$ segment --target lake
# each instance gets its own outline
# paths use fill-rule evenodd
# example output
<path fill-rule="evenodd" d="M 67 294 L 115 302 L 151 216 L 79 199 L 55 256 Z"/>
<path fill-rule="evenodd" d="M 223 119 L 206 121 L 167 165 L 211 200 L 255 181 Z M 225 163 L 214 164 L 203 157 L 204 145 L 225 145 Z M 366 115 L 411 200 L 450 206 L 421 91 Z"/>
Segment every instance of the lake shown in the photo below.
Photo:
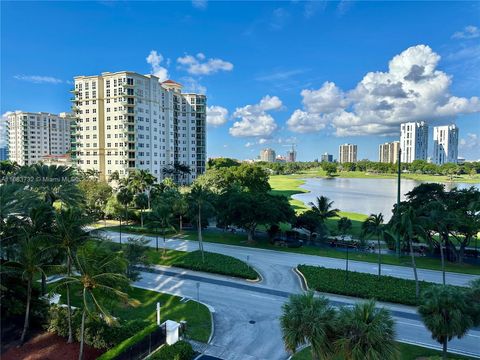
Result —
<path fill-rule="evenodd" d="M 322 195 L 327 197 L 334 202 L 334 207 L 346 212 L 352 212 L 364 214 L 379 213 L 383 214 L 386 221 L 390 219 L 392 212 L 393 206 L 396 202 L 397 192 L 397 179 L 376 179 L 354 178 L 307 178 L 301 188 L 310 191 L 307 193 L 296 194 L 291 197 L 301 201 L 306 204 L 315 201 L 316 197 Z M 401 193 L 405 194 L 423 182 L 407 179 L 403 179 L 401 182 Z M 445 183 L 445 188 L 449 190 L 455 187 L 460 188 L 467 188 L 473 186 L 480 188 L 480 184 L 452 183 Z M 402 195 L 402 201 L 406 197 Z"/>

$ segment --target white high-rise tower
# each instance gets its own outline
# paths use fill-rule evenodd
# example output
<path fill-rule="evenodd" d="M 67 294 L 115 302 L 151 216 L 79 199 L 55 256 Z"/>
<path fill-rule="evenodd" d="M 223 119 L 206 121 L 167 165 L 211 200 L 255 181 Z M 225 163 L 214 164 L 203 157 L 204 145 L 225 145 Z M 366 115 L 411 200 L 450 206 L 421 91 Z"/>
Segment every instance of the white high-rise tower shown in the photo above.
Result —
<path fill-rule="evenodd" d="M 446 126 L 440 126 L 434 127 L 433 136 L 434 143 L 433 154 L 433 160 L 435 164 L 441 165 L 447 163 L 457 163 L 458 157 L 458 141 L 459 129 L 454 125 L 448 125 Z"/>
<path fill-rule="evenodd" d="M 400 138 L 401 158 L 402 163 L 410 163 L 416 160 L 427 160 L 428 146 L 428 125 L 423 122 L 409 122 L 401 124 L 401 134 Z"/>

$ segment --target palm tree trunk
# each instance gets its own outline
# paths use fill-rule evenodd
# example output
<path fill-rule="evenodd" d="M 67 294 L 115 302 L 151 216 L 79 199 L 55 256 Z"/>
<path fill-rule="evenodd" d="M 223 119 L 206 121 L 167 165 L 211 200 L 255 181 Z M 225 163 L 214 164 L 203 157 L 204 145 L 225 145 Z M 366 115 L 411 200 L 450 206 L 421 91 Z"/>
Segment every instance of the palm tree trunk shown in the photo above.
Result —
<path fill-rule="evenodd" d="M 442 345 L 443 345 L 442 358 L 443 360 L 447 360 L 447 351 L 448 341 L 446 338 L 444 342 Z"/>
<path fill-rule="evenodd" d="M 380 280 L 381 272 L 381 250 L 380 239 L 380 235 L 377 239 L 378 243 L 378 276 Z"/>
<path fill-rule="evenodd" d="M 27 300 L 25 316 L 23 331 L 22 332 L 20 341 L 21 345 L 23 345 L 25 341 L 25 339 L 29 324 L 30 306 L 31 302 L 32 282 L 33 281 L 29 278 L 27 282 Z"/>
<path fill-rule="evenodd" d="M 157 230 L 156 239 L 156 250 L 158 253 L 158 232 Z"/>
<path fill-rule="evenodd" d="M 84 337 L 85 321 L 86 313 L 85 308 L 82 313 L 81 330 L 80 337 L 80 341 L 79 360 L 83 360 L 84 339 Z"/>
<path fill-rule="evenodd" d="M 183 217 L 181 214 L 179 217 L 179 229 L 181 233 L 183 226 Z"/>
<path fill-rule="evenodd" d="M 119 233 L 120 237 L 119 242 L 120 240 L 120 246 L 122 243 L 122 216 L 120 216 L 120 222 Z"/>
<path fill-rule="evenodd" d="M 163 256 L 167 255 L 166 254 L 166 241 L 165 232 L 165 228 L 163 231 Z"/>
<path fill-rule="evenodd" d="M 204 258 L 203 243 L 202 237 L 201 222 L 201 207 L 199 203 L 198 208 L 198 234 L 199 248 L 201 252 L 202 258 L 202 262 L 204 262 Z"/>
<path fill-rule="evenodd" d="M 419 296 L 419 286 L 418 277 L 415 259 L 413 250 L 412 239 L 409 239 L 409 245 L 411 258 L 413 271 L 414 273 L 415 284 L 416 292 L 416 299 L 418 302 Z"/>
<path fill-rule="evenodd" d="M 143 208 L 140 209 L 141 217 L 141 226 L 143 229 Z"/>
<path fill-rule="evenodd" d="M 346 260 L 346 281 L 348 281 L 349 265 L 349 247 L 347 244 Z M 342 240 L 343 242 L 343 239 Z"/>
<path fill-rule="evenodd" d="M 66 286 L 67 307 L 67 312 L 68 332 L 68 338 L 67 343 L 72 343 L 73 341 L 72 323 L 71 320 L 71 310 L 70 293 L 70 289 L 68 283 Z M 67 255 L 67 272 L 68 276 L 71 276 L 71 264 L 70 257 L 71 256 Z"/>
<path fill-rule="evenodd" d="M 442 276 L 443 285 L 447 284 L 446 283 L 445 265 L 445 261 L 444 254 L 441 237 L 440 236 L 440 241 L 439 245 L 441 257 Z"/>

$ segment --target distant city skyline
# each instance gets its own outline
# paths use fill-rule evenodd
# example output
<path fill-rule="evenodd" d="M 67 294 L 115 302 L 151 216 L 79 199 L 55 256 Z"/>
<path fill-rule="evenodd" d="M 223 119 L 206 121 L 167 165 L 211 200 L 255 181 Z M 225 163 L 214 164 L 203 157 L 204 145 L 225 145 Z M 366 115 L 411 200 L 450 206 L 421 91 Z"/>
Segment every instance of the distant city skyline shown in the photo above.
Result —
<path fill-rule="evenodd" d="M 184 85 L 185 90 L 208 95 L 207 157 L 255 158 L 264 147 L 278 148 L 277 154 L 287 153 L 279 146 L 297 143 L 297 161 L 318 159 L 326 152 L 336 155 L 342 143 L 358 144 L 358 159 L 378 159 L 378 144 L 399 140 L 399 123 L 410 121 L 425 121 L 430 126 L 429 139 L 433 137 L 433 126 L 456 124 L 460 129 L 458 156 L 468 159 L 480 159 L 480 91 L 480 27 L 478 2 L 353 2 L 346 8 L 339 2 L 326 2 L 321 6 L 314 2 L 206 2 L 201 8 L 185 2 L 71 2 L 61 6 L 55 2 L 3 2 L 1 15 L 3 39 L 2 56 L 1 113 L 16 111 L 61 113 L 70 109 L 68 90 L 72 85 L 74 75 L 92 75 L 107 71 L 132 71 L 144 74 L 154 74 L 163 80 L 171 77 Z M 78 37 L 71 20 L 82 19 L 82 28 L 95 36 Z M 43 22 L 34 32 L 11 19 L 21 19 L 26 23 Z M 4 115 L 0 124 L 0 148 L 6 143 Z M 118 51 L 127 45 L 128 55 L 118 57 Z M 166 30 L 174 29 L 176 36 L 164 37 Z M 432 153 L 434 143 L 430 140 L 428 153 Z M 123 27 L 127 22 L 131 30 L 125 33 Z"/>

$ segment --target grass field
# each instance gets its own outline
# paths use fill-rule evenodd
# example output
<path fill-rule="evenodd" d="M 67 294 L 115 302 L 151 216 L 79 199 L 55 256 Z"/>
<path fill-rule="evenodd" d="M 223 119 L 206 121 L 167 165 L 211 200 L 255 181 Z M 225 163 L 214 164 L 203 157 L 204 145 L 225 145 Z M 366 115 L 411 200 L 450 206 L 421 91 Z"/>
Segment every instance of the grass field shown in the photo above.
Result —
<path fill-rule="evenodd" d="M 429 360 L 431 359 L 440 360 L 442 353 L 439 351 L 418 346 L 404 343 L 397 342 L 397 346 L 400 354 L 399 360 Z M 310 348 L 306 348 L 301 351 L 297 353 L 293 356 L 292 360 L 312 360 Z M 449 354 L 448 360 L 473 360 L 473 358 L 459 355 Z M 342 356 L 338 356 L 333 360 L 342 360 L 345 358 Z"/>
<path fill-rule="evenodd" d="M 211 332 L 212 327 L 210 313 L 207 307 L 194 301 L 182 302 L 179 297 L 148 290 L 132 287 L 128 293 L 129 297 L 138 301 L 137 307 L 117 307 L 111 311 L 112 315 L 125 320 L 143 319 L 147 319 L 153 323 L 156 321 L 156 303 L 160 301 L 162 321 L 167 319 L 177 321 L 186 320 L 188 323 L 188 336 L 196 341 L 207 342 Z M 81 307 L 81 293 L 72 288 L 72 306 Z M 62 303 L 65 296 L 61 296 Z"/>

